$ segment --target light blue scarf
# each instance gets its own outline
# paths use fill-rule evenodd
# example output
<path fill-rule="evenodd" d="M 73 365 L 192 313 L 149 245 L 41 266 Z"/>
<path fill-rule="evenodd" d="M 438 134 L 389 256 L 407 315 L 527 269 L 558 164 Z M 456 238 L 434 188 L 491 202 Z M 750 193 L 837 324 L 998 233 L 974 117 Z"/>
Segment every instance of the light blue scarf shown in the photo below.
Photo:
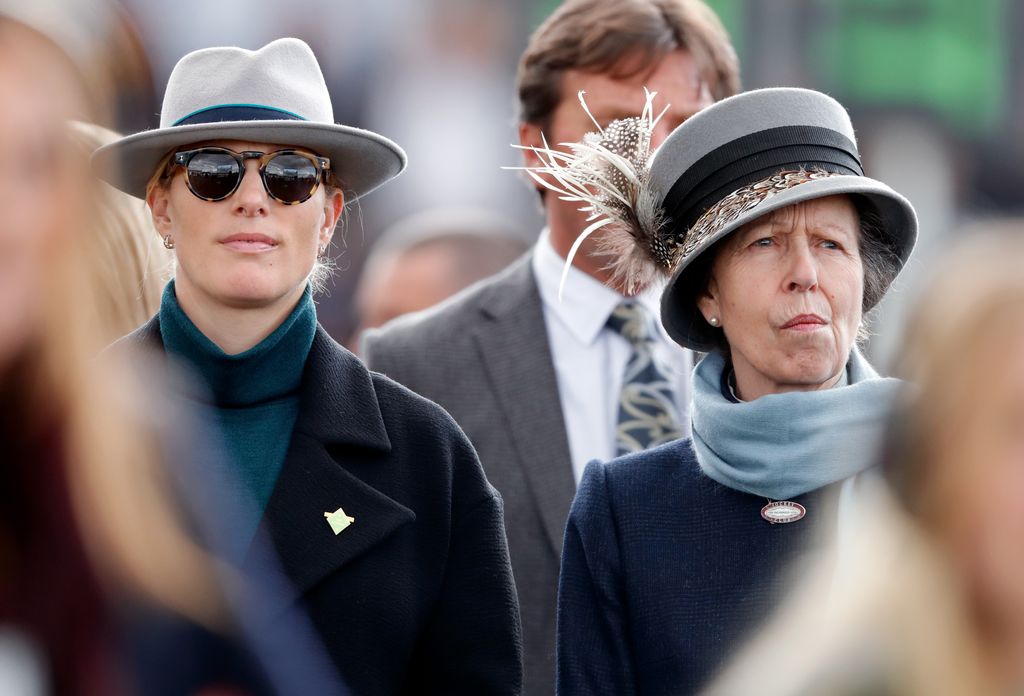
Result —
<path fill-rule="evenodd" d="M 734 403 L 722 394 L 723 371 L 728 363 L 718 351 L 707 355 L 694 370 L 694 400 L 692 414 L 692 438 L 699 466 L 707 476 L 727 487 L 776 500 L 790 498 L 847 478 L 875 464 L 892 401 L 903 384 L 900 380 L 880 377 L 855 348 L 851 353 L 847 368 L 848 385 L 819 391 L 770 394 L 749 402 Z"/>

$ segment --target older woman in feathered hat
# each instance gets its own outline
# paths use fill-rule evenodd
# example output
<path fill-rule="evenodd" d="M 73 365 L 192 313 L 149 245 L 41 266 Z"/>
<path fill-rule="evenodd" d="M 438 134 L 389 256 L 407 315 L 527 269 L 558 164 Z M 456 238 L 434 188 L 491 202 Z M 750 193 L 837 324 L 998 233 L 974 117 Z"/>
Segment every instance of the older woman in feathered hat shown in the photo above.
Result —
<path fill-rule="evenodd" d="M 176 257 L 175 279 L 166 286 L 158 315 L 126 339 L 127 344 L 153 347 L 190 365 L 205 381 L 226 446 L 235 485 L 226 489 L 222 508 L 233 511 L 225 552 L 244 569 L 253 562 L 248 552 L 255 537 L 268 538 L 294 591 L 292 599 L 307 610 L 346 686 L 358 694 L 440 693 L 516 694 L 521 682 L 518 613 L 505 539 L 500 498 L 487 482 L 468 439 L 439 407 L 364 367 L 358 359 L 334 342 L 317 323 L 312 281 L 344 207 L 396 176 L 406 166 L 404 151 L 381 135 L 334 123 L 330 99 L 317 61 L 307 45 L 295 39 L 280 39 L 256 51 L 215 47 L 188 54 L 175 66 L 166 91 L 159 129 L 135 134 L 98 150 L 94 162 L 110 183 L 148 202 L 156 228 Z"/>
<path fill-rule="evenodd" d="M 636 287 L 650 281 L 660 269 L 670 276 L 662 297 L 662 323 L 677 343 L 708 355 L 695 367 L 691 438 L 586 468 L 565 533 L 558 611 L 558 689 L 560 694 L 685 694 L 697 690 L 772 607 L 801 551 L 836 523 L 839 490 L 856 490 L 857 476 L 871 467 L 897 380 L 880 378 L 856 348 L 864 314 L 878 303 L 907 259 L 916 237 L 916 216 L 909 202 L 884 184 L 864 176 L 850 120 L 842 106 L 826 95 L 796 88 L 752 91 L 723 101 L 692 117 L 669 137 L 648 163 L 643 137 L 654 112 L 619 123 L 575 146 L 570 157 L 548 152 L 544 172 L 565 193 L 589 204 L 619 273 Z"/>

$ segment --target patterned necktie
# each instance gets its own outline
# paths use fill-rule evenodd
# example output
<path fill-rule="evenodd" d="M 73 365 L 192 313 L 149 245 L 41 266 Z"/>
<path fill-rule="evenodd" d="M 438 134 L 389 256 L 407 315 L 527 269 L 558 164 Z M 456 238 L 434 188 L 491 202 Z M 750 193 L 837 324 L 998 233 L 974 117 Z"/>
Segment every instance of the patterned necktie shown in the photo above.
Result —
<path fill-rule="evenodd" d="M 682 436 L 673 407 L 672 388 L 654 353 L 655 339 L 653 319 L 642 305 L 633 302 L 619 304 L 610 316 L 606 325 L 631 343 L 633 351 L 626 365 L 619 402 L 616 436 L 617 456 L 638 451 L 672 441 Z"/>

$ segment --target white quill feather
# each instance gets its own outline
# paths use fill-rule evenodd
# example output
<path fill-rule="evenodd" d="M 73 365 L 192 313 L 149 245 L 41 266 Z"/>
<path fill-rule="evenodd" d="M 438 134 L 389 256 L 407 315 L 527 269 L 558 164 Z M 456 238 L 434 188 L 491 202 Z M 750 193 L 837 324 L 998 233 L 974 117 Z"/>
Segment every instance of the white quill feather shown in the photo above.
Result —
<path fill-rule="evenodd" d="M 542 134 L 542 147 L 516 145 L 512 147 L 533 152 L 541 165 L 505 168 L 524 171 L 537 183 L 556 194 L 562 200 L 581 203 L 580 211 L 588 214 L 586 227 L 575 240 L 568 255 L 559 286 L 559 300 L 570 267 L 583 242 L 597 230 L 602 230 L 597 245 L 598 253 L 608 258 L 606 269 L 611 273 L 611 282 L 631 295 L 648 286 L 658 273 L 670 271 L 674 261 L 675 245 L 663 238 L 665 221 L 654 192 L 650 186 L 649 167 L 651 134 L 668 107 L 654 117 L 653 101 L 657 94 L 645 89 L 645 106 L 640 116 L 614 121 L 604 129 L 594 118 L 586 104 L 584 91 L 578 93 L 580 103 L 598 131 L 586 134 L 581 142 L 559 144 L 564 150 L 551 149 Z"/>

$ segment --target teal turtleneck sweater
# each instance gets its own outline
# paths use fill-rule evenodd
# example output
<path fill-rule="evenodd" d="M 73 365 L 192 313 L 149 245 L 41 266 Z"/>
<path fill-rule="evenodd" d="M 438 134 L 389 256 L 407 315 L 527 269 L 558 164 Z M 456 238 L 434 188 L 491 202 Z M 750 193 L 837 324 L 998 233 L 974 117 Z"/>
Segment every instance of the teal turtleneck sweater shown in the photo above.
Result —
<path fill-rule="evenodd" d="M 259 522 L 283 465 L 298 412 L 301 376 L 317 327 L 315 308 L 309 286 L 292 312 L 274 332 L 254 347 L 235 355 L 225 353 L 199 330 L 179 306 L 173 280 L 165 287 L 159 312 L 159 324 L 165 351 L 187 362 L 204 381 L 213 399 L 212 409 L 217 418 L 232 468 L 228 484 L 237 495 L 238 532 L 245 537 L 243 544 L 247 544 Z"/>

